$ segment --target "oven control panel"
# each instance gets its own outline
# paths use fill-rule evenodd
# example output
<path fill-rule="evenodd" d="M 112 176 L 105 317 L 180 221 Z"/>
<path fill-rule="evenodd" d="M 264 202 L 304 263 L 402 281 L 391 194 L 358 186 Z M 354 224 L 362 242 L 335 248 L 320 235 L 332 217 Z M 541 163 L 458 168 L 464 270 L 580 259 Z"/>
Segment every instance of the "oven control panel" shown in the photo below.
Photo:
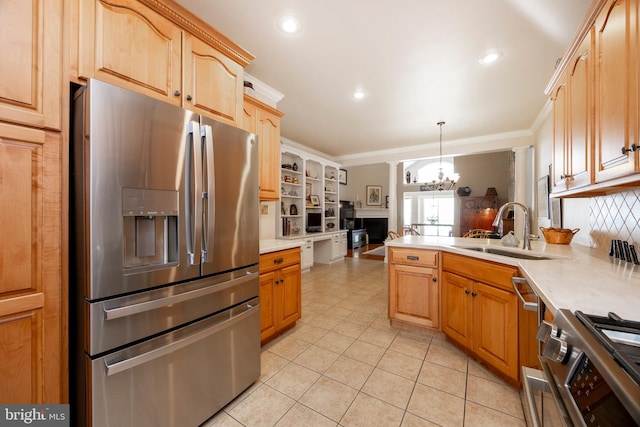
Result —
<path fill-rule="evenodd" d="M 582 358 L 575 366 L 576 370 L 568 385 L 569 390 L 575 404 L 582 415 L 587 426 L 613 426 L 634 425 L 634 420 L 611 389 L 591 360 L 584 354 Z"/>

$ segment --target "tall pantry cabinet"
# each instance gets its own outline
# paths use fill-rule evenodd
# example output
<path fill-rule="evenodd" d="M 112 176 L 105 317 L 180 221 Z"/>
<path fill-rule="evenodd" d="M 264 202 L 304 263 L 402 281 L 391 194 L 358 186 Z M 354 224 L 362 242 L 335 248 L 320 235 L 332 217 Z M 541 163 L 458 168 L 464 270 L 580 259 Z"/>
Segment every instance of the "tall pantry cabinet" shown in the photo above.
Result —
<path fill-rule="evenodd" d="M 66 209 L 62 203 L 65 197 L 63 168 L 67 134 L 62 81 L 63 61 L 63 0 L 3 0 L 0 14 L 0 51 L 4 52 L 0 65 L 0 234 L 4 243 L 0 246 L 0 379 L 0 403 L 61 403 L 67 401 L 66 332 L 66 289 L 63 285 L 63 219 Z"/>

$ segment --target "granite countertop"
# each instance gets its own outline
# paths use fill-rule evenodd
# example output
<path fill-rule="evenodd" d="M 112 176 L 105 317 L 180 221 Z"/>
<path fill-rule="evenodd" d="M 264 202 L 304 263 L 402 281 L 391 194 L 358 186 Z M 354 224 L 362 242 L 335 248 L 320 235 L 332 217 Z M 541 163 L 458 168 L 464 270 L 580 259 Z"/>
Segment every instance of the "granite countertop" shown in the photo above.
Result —
<path fill-rule="evenodd" d="M 565 308 L 572 311 L 580 310 L 588 314 L 605 315 L 609 312 L 614 312 L 623 318 L 640 321 L 640 266 L 610 257 L 601 251 L 578 245 L 567 245 L 547 244 L 543 240 L 531 242 L 532 251 L 503 247 L 500 240 L 418 236 L 405 236 L 397 239 L 387 241 L 386 245 L 392 247 L 407 247 L 440 250 L 516 266 L 548 308 L 554 312 L 559 308 Z M 546 256 L 552 258 L 547 260 L 526 260 L 465 249 L 456 246 L 472 247 L 477 246 L 494 247 L 532 254 Z"/>

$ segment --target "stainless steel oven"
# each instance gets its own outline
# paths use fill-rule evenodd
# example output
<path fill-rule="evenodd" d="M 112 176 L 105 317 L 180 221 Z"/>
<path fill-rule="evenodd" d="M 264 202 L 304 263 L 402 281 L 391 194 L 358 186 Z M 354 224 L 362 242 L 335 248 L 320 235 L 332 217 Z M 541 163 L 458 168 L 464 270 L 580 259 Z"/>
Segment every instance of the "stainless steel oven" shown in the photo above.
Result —
<path fill-rule="evenodd" d="M 525 413 L 531 426 L 631 426 L 640 425 L 640 323 L 621 319 L 611 312 L 608 317 L 588 315 L 578 311 L 574 313 L 568 310 L 561 309 L 556 312 L 553 323 L 542 322 L 536 337 L 544 343 L 540 357 L 541 370 L 522 368 L 527 407 Z"/>

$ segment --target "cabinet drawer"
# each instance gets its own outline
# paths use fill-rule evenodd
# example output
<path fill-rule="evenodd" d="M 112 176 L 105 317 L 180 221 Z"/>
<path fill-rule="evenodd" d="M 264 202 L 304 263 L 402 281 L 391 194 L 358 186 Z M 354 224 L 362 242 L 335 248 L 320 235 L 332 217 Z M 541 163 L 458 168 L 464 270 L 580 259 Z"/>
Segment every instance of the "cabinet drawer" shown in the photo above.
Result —
<path fill-rule="evenodd" d="M 260 265 L 259 269 L 261 273 L 286 266 L 298 263 L 300 262 L 300 249 L 297 248 L 268 253 L 267 253 L 260 256 Z"/>
<path fill-rule="evenodd" d="M 423 250 L 407 248 L 389 248 L 389 252 L 390 262 L 398 264 L 432 267 L 437 267 L 438 261 L 438 251 Z"/>
<path fill-rule="evenodd" d="M 510 292 L 513 292 L 511 281 L 512 277 L 518 274 L 518 269 L 513 267 L 492 262 L 454 254 L 443 252 L 442 259 L 442 269 L 447 271 L 456 273 L 468 278 L 490 284 L 494 285 Z"/>

